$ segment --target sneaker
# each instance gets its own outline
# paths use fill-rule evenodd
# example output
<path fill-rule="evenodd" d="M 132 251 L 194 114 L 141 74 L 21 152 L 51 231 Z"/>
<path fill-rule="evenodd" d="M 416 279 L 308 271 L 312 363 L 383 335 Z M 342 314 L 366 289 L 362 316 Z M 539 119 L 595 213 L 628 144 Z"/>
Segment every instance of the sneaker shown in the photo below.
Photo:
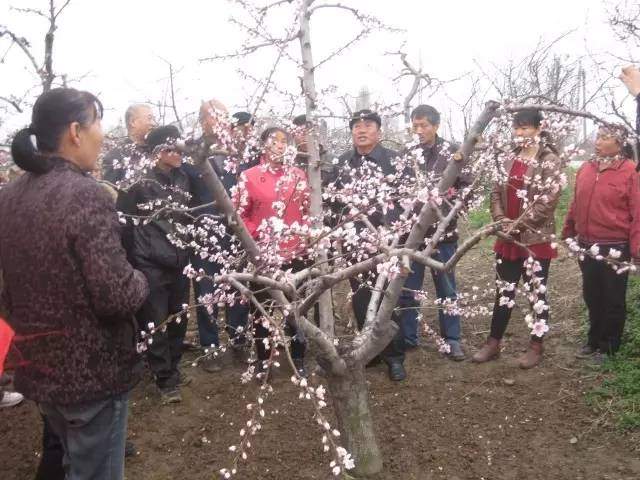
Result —
<path fill-rule="evenodd" d="M 589 358 L 597 352 L 598 350 L 592 346 L 588 344 L 583 345 L 578 351 L 575 356 L 578 358 L 583 359 Z"/>
<path fill-rule="evenodd" d="M 0 392 L 0 408 L 6 408 L 15 406 L 19 404 L 24 400 L 24 396 L 17 392 L 3 391 L 5 392 Z"/>
<path fill-rule="evenodd" d="M 190 376 L 183 372 L 179 372 L 179 381 L 178 386 L 181 387 L 189 385 L 193 380 L 193 377 Z"/>
<path fill-rule="evenodd" d="M 390 380 L 395 381 L 402 381 L 406 379 L 406 372 L 404 368 L 403 363 L 399 361 L 392 361 L 388 363 L 389 371 L 389 376 Z"/>
<path fill-rule="evenodd" d="M 181 403 L 182 399 L 179 389 L 176 386 L 175 388 L 171 387 L 166 387 L 164 388 L 159 388 L 160 395 L 162 404 L 166 404 Z"/>
<path fill-rule="evenodd" d="M 446 342 L 449 344 L 450 350 L 448 354 L 447 353 L 448 358 L 454 361 L 463 361 L 466 359 L 466 355 L 462 349 L 459 341 L 451 340 Z"/>
<path fill-rule="evenodd" d="M 308 378 L 308 374 L 304 366 L 304 360 L 301 358 L 297 358 L 293 359 L 293 362 L 299 375 L 304 378 Z"/>
<path fill-rule="evenodd" d="M 205 371 L 209 373 L 213 373 L 220 372 L 222 369 L 221 361 L 219 356 L 215 356 L 211 354 L 198 362 L 198 365 Z"/>

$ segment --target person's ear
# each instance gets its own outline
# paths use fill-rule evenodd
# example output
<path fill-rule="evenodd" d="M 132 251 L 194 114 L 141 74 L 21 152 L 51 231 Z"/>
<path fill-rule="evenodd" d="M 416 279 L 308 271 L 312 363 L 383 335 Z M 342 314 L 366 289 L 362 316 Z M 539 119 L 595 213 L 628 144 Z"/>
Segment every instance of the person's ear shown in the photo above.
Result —
<path fill-rule="evenodd" d="M 68 132 L 71 142 L 75 147 L 80 147 L 81 141 L 81 126 L 79 122 L 72 122 L 69 127 Z"/>

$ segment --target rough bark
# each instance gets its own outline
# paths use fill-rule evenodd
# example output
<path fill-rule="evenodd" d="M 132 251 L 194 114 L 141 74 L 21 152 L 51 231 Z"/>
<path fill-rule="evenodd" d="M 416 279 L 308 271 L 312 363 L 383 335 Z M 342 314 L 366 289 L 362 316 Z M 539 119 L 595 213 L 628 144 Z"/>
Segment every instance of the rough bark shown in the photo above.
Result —
<path fill-rule="evenodd" d="M 350 470 L 348 474 L 364 477 L 378 473 L 383 469 L 382 457 L 377 443 L 373 426 L 373 421 L 368 403 L 368 392 L 363 365 L 353 366 L 344 376 L 329 376 L 328 381 L 328 388 L 330 392 L 337 421 L 337 426 L 341 433 L 342 444 L 353 457 L 355 464 L 354 470 Z"/>
<path fill-rule="evenodd" d="M 315 84 L 313 56 L 311 47 L 310 14 L 309 10 L 312 0 L 304 0 L 300 17 L 300 30 L 299 35 L 303 74 L 303 83 L 306 111 L 306 119 L 313 127 L 307 131 L 308 175 L 311 192 L 310 203 L 310 213 L 313 219 L 313 227 L 319 230 L 323 227 L 322 185 L 321 176 L 321 166 L 316 113 L 317 103 L 317 94 Z M 331 299 L 331 290 L 327 290 L 320 295 L 318 302 L 320 325 L 321 330 L 331 339 L 334 335 L 334 320 L 333 307 Z M 322 273 L 327 273 L 327 252 L 323 250 L 319 252 L 317 260 L 321 262 L 320 269 Z"/>

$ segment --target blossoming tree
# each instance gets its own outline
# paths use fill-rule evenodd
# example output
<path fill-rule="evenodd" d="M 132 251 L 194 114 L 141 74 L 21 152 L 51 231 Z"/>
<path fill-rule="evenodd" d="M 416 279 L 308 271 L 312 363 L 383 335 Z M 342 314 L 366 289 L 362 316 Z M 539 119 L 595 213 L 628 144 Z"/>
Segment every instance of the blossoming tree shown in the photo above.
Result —
<path fill-rule="evenodd" d="M 310 0 L 280 0 L 259 7 L 245 0 L 238 0 L 254 23 L 237 22 L 249 33 L 249 40 L 236 55 L 248 55 L 265 48 L 275 48 L 278 53 L 275 69 L 282 58 L 290 58 L 300 67 L 307 122 L 309 212 L 303 223 L 286 224 L 279 213 L 261 223 L 255 239 L 242 221 L 242 182 L 232 200 L 208 160 L 213 150 L 228 152 L 225 168 L 235 172 L 247 158 L 235 148 L 224 113 L 216 111 L 209 112 L 219 117 L 215 144 L 195 131 L 181 146 L 197 166 L 215 199 L 218 216 L 199 216 L 197 209 L 165 201 L 150 205 L 150 216 L 131 220 L 146 221 L 177 209 L 199 220 L 197 224 L 176 224 L 172 240 L 181 247 L 194 249 L 202 257 L 222 265 L 221 273 L 211 278 L 189 266 L 184 273 L 197 281 L 213 281 L 217 287 L 213 294 L 196 300 L 210 308 L 221 303 L 250 302 L 257 313 L 255 319 L 273 333 L 265 341 L 271 346 L 267 369 L 280 367 L 282 355 L 277 347 L 284 346 L 284 360 L 292 366 L 292 380 L 300 389 L 300 398 L 313 402 L 322 445 L 331 455 L 330 467 L 335 476 L 351 470 L 357 475 L 375 474 L 383 468 L 368 400 L 365 366 L 388 345 L 399 327 L 392 319 L 413 261 L 438 271 L 450 270 L 481 240 L 492 234 L 516 243 L 515 226 L 526 225 L 531 212 L 566 185 L 564 163 L 579 151 L 571 145 L 563 150 L 550 178 L 531 178 L 526 181 L 540 193 L 530 202 L 525 194 L 522 216 L 513 222 L 493 222 L 465 236 L 456 253 L 446 264 L 431 258 L 452 219 L 482 204 L 489 186 L 508 177 L 502 165 L 512 151 L 511 114 L 523 109 L 538 109 L 547 111 L 546 129 L 563 138 L 575 129 L 575 118 L 584 117 L 603 124 L 607 122 L 588 113 L 556 105 L 488 102 L 440 177 L 423 173 L 420 159 L 409 148 L 395 159 L 395 172 L 385 174 L 373 164 L 354 169 L 346 165 L 336 166 L 350 175 L 348 185 L 323 181 L 318 135 L 318 95 L 315 82 L 315 70 L 331 57 L 315 62 L 312 47 L 312 20 L 319 11 L 336 9 L 354 17 L 363 28 L 357 40 L 381 24 L 377 20 L 348 5 Z M 363 327 L 359 330 L 342 325 L 338 336 L 330 289 L 352 278 L 373 291 Z M 255 401 L 247 405 L 249 418 L 239 433 L 240 443 L 229 448 L 234 455 L 233 465 L 220 471 L 226 479 L 238 473 L 238 463 L 248 458 L 253 435 L 258 434 L 272 388 L 264 375 Z M 424 290 L 412 292 L 426 304 L 468 317 L 488 312 L 482 300 L 494 294 L 496 285 L 472 286 L 453 300 L 432 300 Z M 534 335 L 542 336 L 549 330 L 543 315 L 549 308 L 544 299 L 545 286 L 537 274 L 541 266 L 531 257 L 525 264 L 532 280 L 521 288 L 531 308 L 525 318 Z M 322 374 L 303 379 L 295 369 L 288 348 L 289 339 L 283 326 L 292 323 L 299 333 L 312 347 Z M 298 254 L 307 267 L 294 273 L 282 269 L 288 259 L 282 257 L 279 245 L 300 238 L 305 248 Z M 264 29 L 265 17 L 282 8 L 293 18 L 279 38 Z M 454 196 L 446 195 L 462 171 L 472 174 L 474 182 Z M 395 220 L 376 225 L 369 220 L 374 216 L 384 216 L 391 208 L 401 212 Z M 585 251 L 573 239 L 566 244 L 572 254 L 599 256 L 599 251 Z M 336 421 L 335 429 L 325 411 L 329 393 Z M 608 259 L 617 269 L 635 268 L 617 261 L 613 251 Z M 447 345 L 423 322 L 424 329 L 445 350 Z M 515 285 L 497 281 L 497 288 L 504 293 L 516 289 Z M 230 235 L 232 248 L 221 248 L 219 237 Z M 268 290 L 270 301 L 259 301 L 256 291 Z M 246 382 L 256 373 L 254 365 L 242 376 Z M 504 294 L 499 302 L 513 307 L 514 301 Z M 310 313 L 318 304 L 319 322 L 315 323 Z M 287 151 L 284 162 L 292 162 L 296 150 Z M 296 59 L 290 46 L 296 42 L 299 48 Z M 151 326 L 151 332 L 164 328 L 165 324 Z M 273 205 L 276 212 L 284 211 L 283 205 Z M 426 235 L 431 226 L 437 227 L 432 235 Z M 152 161 L 138 163 L 148 169 Z M 554 248 L 561 245 L 551 236 Z M 180 314 L 166 320 L 179 321 Z M 375 271 L 374 282 L 366 280 Z M 335 205 L 339 203 L 341 214 L 336 213 Z"/>

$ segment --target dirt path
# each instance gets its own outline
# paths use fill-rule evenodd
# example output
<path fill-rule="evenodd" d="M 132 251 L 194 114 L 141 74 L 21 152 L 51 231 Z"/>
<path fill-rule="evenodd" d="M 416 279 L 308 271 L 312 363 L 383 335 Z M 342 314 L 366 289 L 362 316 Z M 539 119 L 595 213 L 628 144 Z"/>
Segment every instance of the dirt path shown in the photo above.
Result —
<path fill-rule="evenodd" d="M 514 315 L 501 360 L 482 365 L 450 362 L 431 349 L 421 348 L 409 353 L 407 361 L 408 381 L 391 385 L 382 367 L 368 370 L 372 405 L 386 468 L 380 479 L 459 479 L 582 479 L 637 480 L 640 476 L 640 436 L 624 435 L 596 422 L 599 416 L 586 405 L 583 394 L 599 381 L 599 374 L 573 358 L 579 343 L 581 301 L 579 272 L 571 259 L 553 263 L 550 287 L 552 299 L 552 333 L 547 340 L 544 364 L 530 371 L 520 371 L 513 362 L 526 345 L 527 333 L 520 314 Z M 231 365 L 222 374 L 205 374 L 196 368 L 189 371 L 195 378 L 194 384 L 184 389 L 185 402 L 174 407 L 159 407 L 153 386 L 146 381 L 134 391 L 129 427 L 140 453 L 127 463 L 127 478 L 134 480 L 213 479 L 220 468 L 228 466 L 231 456 L 228 446 L 237 442 L 237 432 L 246 419 L 246 403 L 253 400 L 257 387 L 239 385 L 240 367 Z M 311 420 L 312 408 L 297 399 L 297 393 L 283 371 L 274 380 L 275 394 L 267 401 L 267 419 L 254 444 L 253 459 L 239 471 L 239 479 L 329 479 L 328 458 L 322 454 L 319 431 Z M 3 480 L 31 478 L 39 458 L 40 421 L 34 405 L 29 401 L 18 408 L 0 411 L 0 462 Z M 486 251 L 467 258 L 458 273 L 461 285 L 491 280 L 491 263 Z M 470 353 L 483 342 L 488 326 L 487 318 L 475 318 L 464 323 L 465 347 Z"/>

